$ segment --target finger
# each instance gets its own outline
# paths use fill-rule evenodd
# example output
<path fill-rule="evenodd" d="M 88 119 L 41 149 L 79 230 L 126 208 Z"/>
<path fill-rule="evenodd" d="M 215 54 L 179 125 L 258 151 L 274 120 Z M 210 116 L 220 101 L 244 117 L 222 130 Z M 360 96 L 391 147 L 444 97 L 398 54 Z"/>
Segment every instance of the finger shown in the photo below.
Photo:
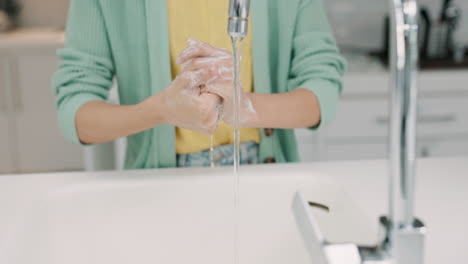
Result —
<path fill-rule="evenodd" d="M 210 128 L 210 131 L 214 132 L 219 124 L 219 119 L 220 115 L 219 110 L 219 105 L 221 105 L 222 99 L 222 98 L 214 94 L 206 93 L 199 95 L 199 103 L 203 105 L 205 110 L 205 126 L 206 128 Z"/>
<path fill-rule="evenodd" d="M 210 67 L 214 67 L 218 69 L 218 73 L 221 75 L 231 72 L 231 76 L 233 67 L 232 59 L 229 57 L 225 58 L 221 57 L 215 58 L 210 58 L 204 57 L 206 58 L 197 58 L 189 61 L 185 63 L 182 67 L 182 71 L 194 71 L 199 70 L 203 68 Z"/>
<path fill-rule="evenodd" d="M 203 103 L 203 99 L 207 99 L 213 103 L 209 106 L 217 113 L 216 127 L 218 127 L 221 122 L 223 121 L 224 115 L 224 109 L 223 98 L 215 94 L 210 93 L 206 91 L 204 93 L 202 88 L 202 94 L 200 95 L 201 101 Z M 217 99 L 214 102 L 213 99 Z"/>
<path fill-rule="evenodd" d="M 197 58 L 209 57 L 213 58 L 218 57 L 231 57 L 232 55 L 226 50 L 221 50 L 217 48 L 215 48 L 206 44 L 206 45 L 195 46 L 191 46 L 184 50 L 181 55 L 177 58 L 176 63 L 181 64 L 183 64 L 190 60 Z"/>
<path fill-rule="evenodd" d="M 201 102 L 208 105 L 210 107 L 215 108 L 221 101 L 222 103 L 222 98 L 216 94 L 212 93 L 201 93 L 199 97 L 200 97 Z"/>
<path fill-rule="evenodd" d="M 215 94 L 209 93 L 202 93 L 199 97 L 199 103 L 205 107 L 206 110 L 207 108 L 208 113 L 216 113 L 216 120 L 219 116 L 219 111 L 220 107 L 218 106 L 222 105 L 223 99 L 219 96 Z"/>
<path fill-rule="evenodd" d="M 204 57 L 213 57 L 232 56 L 228 50 L 219 48 L 206 43 L 200 42 L 194 39 L 189 39 L 188 43 L 189 43 L 188 47 L 183 51 L 176 61 L 179 64 L 183 64 L 188 61 L 195 58 Z"/>
<path fill-rule="evenodd" d="M 218 115 L 217 122 L 216 126 L 220 126 L 218 125 L 223 121 L 224 117 L 224 107 L 223 100 L 220 96 L 220 100 L 217 106 Z"/>
<path fill-rule="evenodd" d="M 206 68 L 205 68 L 195 71 L 185 71 L 178 76 L 175 81 L 178 82 L 178 87 L 185 88 L 189 88 L 198 87 L 202 85 L 206 85 L 208 83 L 212 82 L 218 78 L 219 78 L 219 76 L 216 68 L 210 67 Z"/>

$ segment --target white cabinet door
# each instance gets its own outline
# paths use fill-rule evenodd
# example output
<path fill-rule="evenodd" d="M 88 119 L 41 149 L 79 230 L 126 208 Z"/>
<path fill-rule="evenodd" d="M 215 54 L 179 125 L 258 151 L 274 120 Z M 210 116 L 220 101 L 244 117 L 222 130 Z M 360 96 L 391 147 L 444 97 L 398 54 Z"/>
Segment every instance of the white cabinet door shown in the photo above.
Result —
<path fill-rule="evenodd" d="M 295 133 L 296 137 L 298 150 L 301 162 L 312 162 L 320 160 L 320 155 L 321 149 L 323 145 L 318 132 L 305 129 L 295 129 Z"/>
<path fill-rule="evenodd" d="M 387 159 L 387 146 L 384 142 L 380 143 L 374 142 L 376 143 L 361 143 L 339 144 L 327 144 L 325 151 L 322 152 L 321 159 L 324 160 L 334 161 L 343 160 L 362 160 Z"/>
<path fill-rule="evenodd" d="M 343 100 L 340 105 L 336 120 L 327 129 L 327 137 L 332 139 L 347 138 L 386 138 L 388 134 L 389 115 L 387 99 L 383 99 L 365 100 Z M 443 136 L 450 137 L 453 135 L 468 135 L 468 96 L 459 96 L 457 97 L 423 98 L 419 101 L 418 114 L 418 136 L 422 137 L 433 136 Z"/>
<path fill-rule="evenodd" d="M 66 141 L 59 131 L 53 91 L 51 83 L 52 75 L 56 71 L 59 62 L 57 57 L 52 54 L 48 55 L 23 55 L 19 56 L 16 62 L 16 69 L 18 82 L 14 90 L 16 119 L 18 132 L 18 139 L 19 165 L 21 172 L 42 172 L 79 170 L 83 168 L 82 148 Z"/>
<path fill-rule="evenodd" d="M 321 155 L 321 160 L 359 160 L 380 159 L 384 159 L 388 158 L 388 148 L 386 142 L 375 142 L 373 143 L 347 143 L 327 144 Z M 468 157 L 468 138 L 464 139 L 452 140 L 442 139 L 438 140 L 434 139 L 430 140 L 428 139 L 418 140 L 417 153 L 418 158 L 439 157 Z"/>
<path fill-rule="evenodd" d="M 450 140 L 438 141 L 434 140 L 430 141 L 422 141 L 418 146 L 418 155 L 421 157 L 468 157 L 468 137 L 464 140 L 460 139 L 461 140 Z"/>
<path fill-rule="evenodd" d="M 15 169 L 14 162 L 14 141 L 11 134 L 14 134 L 14 120 L 11 112 L 10 101 L 10 85 L 11 81 L 10 70 L 7 60 L 0 58 L 0 174 L 8 173 L 12 173 Z"/>

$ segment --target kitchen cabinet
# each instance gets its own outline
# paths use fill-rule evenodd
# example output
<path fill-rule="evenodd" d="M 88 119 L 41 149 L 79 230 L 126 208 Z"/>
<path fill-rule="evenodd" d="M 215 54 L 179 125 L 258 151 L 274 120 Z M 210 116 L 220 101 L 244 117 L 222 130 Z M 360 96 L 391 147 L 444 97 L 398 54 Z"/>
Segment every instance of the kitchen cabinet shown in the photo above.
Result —
<path fill-rule="evenodd" d="M 373 72 L 372 74 L 362 73 L 349 73 L 345 78 L 344 92 L 340 102 L 335 120 L 328 126 L 317 132 L 311 133 L 304 130 L 296 131 L 301 159 L 305 161 L 382 159 L 387 157 L 387 151 L 389 116 L 389 94 L 388 83 L 389 77 L 386 73 Z M 417 153 L 418 157 L 435 157 L 468 156 L 468 85 L 468 71 L 422 71 L 419 80 L 420 93 L 418 107 L 417 143 L 418 143 Z"/>
<path fill-rule="evenodd" d="M 58 126 L 55 104 L 55 100 L 51 84 L 51 79 L 53 74 L 57 69 L 59 61 L 57 57 L 53 54 L 45 55 L 34 55 L 18 56 L 16 66 L 19 80 L 14 94 L 16 95 L 16 115 L 18 135 L 18 152 L 21 153 L 18 160 L 19 166 L 23 172 L 75 170 L 81 168 L 82 164 L 82 156 L 80 147 L 66 141 L 60 133 Z"/>
<path fill-rule="evenodd" d="M 296 129 L 295 132 L 296 138 L 298 145 L 298 151 L 302 162 L 310 162 L 320 160 L 321 155 L 323 155 L 323 145 L 320 139 L 319 133 L 306 129 Z"/>
<path fill-rule="evenodd" d="M 343 100 L 340 104 L 340 108 L 335 121 L 327 128 L 328 133 L 327 138 L 350 138 L 373 137 L 387 137 L 388 133 L 389 118 L 388 101 L 384 98 L 369 100 L 364 99 L 356 100 Z M 419 102 L 418 119 L 418 135 L 422 136 L 435 135 L 459 135 L 463 134 L 468 135 L 468 108 L 467 97 L 426 98 L 422 97 Z"/>
<path fill-rule="evenodd" d="M 53 74 L 57 69 L 59 61 L 55 51 L 61 46 L 59 41 L 47 43 L 43 42 L 36 44 L 29 42 L 27 35 L 20 38 L 17 45 L 0 45 L 0 72 L 2 81 L 0 88 L 0 108 L 4 108 L 0 115 L 0 173 L 20 173 L 66 171 L 83 170 L 83 160 L 82 147 L 66 141 L 59 131 L 55 99 L 51 83 Z"/>
<path fill-rule="evenodd" d="M 328 144 L 321 153 L 319 160 L 331 160 L 335 161 L 344 160 L 367 160 L 388 159 L 388 145 L 383 141 L 378 142 L 372 142 L 333 144 Z M 468 156 L 468 140 L 450 140 L 442 139 L 438 140 L 420 139 L 417 145 L 417 155 L 419 158 L 440 157 L 455 157 Z"/>
<path fill-rule="evenodd" d="M 468 140 L 423 140 L 418 146 L 418 153 L 419 157 L 453 157 L 468 156 Z"/>
<path fill-rule="evenodd" d="M 320 159 L 323 160 L 370 160 L 385 159 L 387 156 L 387 145 L 384 143 L 373 143 L 365 142 L 363 143 L 337 144 L 328 144 Z"/>
<path fill-rule="evenodd" d="M 0 58 L 0 173 L 10 173 L 14 171 L 14 153 L 10 150 L 14 147 L 12 145 L 14 132 L 12 128 L 13 128 L 14 124 L 10 113 L 10 103 L 7 99 L 10 93 L 10 83 L 9 73 L 10 71 L 8 61 Z"/>

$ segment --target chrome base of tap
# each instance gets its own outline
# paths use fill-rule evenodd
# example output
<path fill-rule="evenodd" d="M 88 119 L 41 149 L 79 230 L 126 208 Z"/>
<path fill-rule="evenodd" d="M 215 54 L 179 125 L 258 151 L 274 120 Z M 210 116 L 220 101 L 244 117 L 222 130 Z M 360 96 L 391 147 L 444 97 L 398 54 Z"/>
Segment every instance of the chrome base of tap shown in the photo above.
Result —
<path fill-rule="evenodd" d="M 380 244 L 373 247 L 364 247 L 351 243 L 332 244 L 328 242 L 320 227 L 316 217 L 311 209 L 311 202 L 307 201 L 301 193 L 297 192 L 294 198 L 292 207 L 298 227 L 313 263 L 324 264 L 407 264 L 424 264 L 424 246 L 426 229 L 423 223 L 419 220 L 415 220 L 412 227 L 399 227 L 395 230 L 388 217 L 380 217 L 380 223 L 385 233 L 385 238 Z M 393 238 L 388 237 L 393 234 Z M 389 243 L 392 241 L 393 245 Z"/>
<path fill-rule="evenodd" d="M 398 227 L 397 230 L 392 231 L 393 227 L 387 216 L 380 217 L 380 223 L 386 231 L 386 240 L 379 246 L 375 248 L 360 248 L 360 253 L 364 264 L 384 263 L 407 264 L 424 264 L 424 248 L 426 229 L 422 221 L 415 219 L 412 227 L 408 227 L 404 228 Z M 389 236 L 393 234 L 394 238 L 390 240 Z M 389 241 L 394 241 L 392 246 Z"/>

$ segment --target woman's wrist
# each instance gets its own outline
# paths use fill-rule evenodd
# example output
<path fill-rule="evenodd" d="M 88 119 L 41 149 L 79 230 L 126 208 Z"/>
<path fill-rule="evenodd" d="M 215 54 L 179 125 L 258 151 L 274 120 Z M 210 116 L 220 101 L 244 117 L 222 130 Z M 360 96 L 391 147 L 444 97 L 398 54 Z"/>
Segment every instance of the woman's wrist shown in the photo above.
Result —
<path fill-rule="evenodd" d="M 149 124 L 152 127 L 166 123 L 166 119 L 167 113 L 163 97 L 163 92 L 155 95 L 147 99 L 136 105 L 135 104 L 136 109 L 136 113 L 143 119 L 145 123 Z"/>
<path fill-rule="evenodd" d="M 254 108 L 256 117 L 252 123 L 249 123 L 249 126 L 255 128 L 273 128 L 288 129 L 309 127 L 319 125 L 321 116 L 320 105 L 317 98 L 314 93 L 306 89 L 298 89 L 290 92 L 278 94 L 249 94 Z"/>
<path fill-rule="evenodd" d="M 258 111 L 257 110 L 256 103 L 257 105 L 255 94 L 251 93 L 247 93 L 246 96 L 244 109 L 243 114 L 244 112 L 244 117 L 241 116 L 242 123 L 242 127 L 251 128 L 256 128 L 260 127 L 261 120 L 260 119 L 260 115 Z"/>

